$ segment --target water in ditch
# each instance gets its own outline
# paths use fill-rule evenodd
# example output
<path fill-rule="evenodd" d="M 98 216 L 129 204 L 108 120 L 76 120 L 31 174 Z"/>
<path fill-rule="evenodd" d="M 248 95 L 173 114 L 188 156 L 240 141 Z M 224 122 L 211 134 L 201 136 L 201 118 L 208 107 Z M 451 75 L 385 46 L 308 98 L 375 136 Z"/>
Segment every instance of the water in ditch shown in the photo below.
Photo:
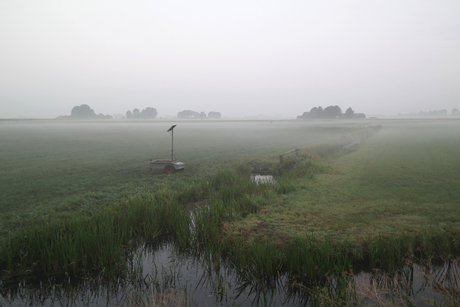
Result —
<path fill-rule="evenodd" d="M 291 281 L 289 276 L 282 274 L 270 280 L 254 280 L 249 273 L 241 271 L 230 263 L 217 262 L 208 255 L 177 250 L 171 243 L 164 242 L 156 245 L 145 245 L 137 250 L 134 257 L 128 261 L 129 273 L 117 280 L 105 281 L 100 276 L 88 274 L 80 276 L 36 277 L 14 281 L 1 281 L 0 286 L 0 306 L 156 306 L 161 305 L 194 306 L 307 306 L 312 304 L 311 290 L 319 286 L 333 293 L 337 290 L 337 281 L 333 276 L 305 282 Z M 442 293 L 446 293 L 446 289 L 456 289 L 458 295 L 460 280 L 460 267 L 458 263 L 448 262 L 443 265 L 427 268 L 416 265 L 408 266 L 390 276 L 383 271 L 361 272 L 349 278 L 349 282 L 362 297 L 359 301 L 364 304 L 375 299 L 391 299 L 391 295 L 405 295 L 419 306 L 427 306 L 435 300 L 444 301 Z"/>
<path fill-rule="evenodd" d="M 276 182 L 276 181 L 273 175 L 266 175 L 256 174 L 252 174 L 251 177 L 252 180 L 258 184 L 275 184 Z"/>

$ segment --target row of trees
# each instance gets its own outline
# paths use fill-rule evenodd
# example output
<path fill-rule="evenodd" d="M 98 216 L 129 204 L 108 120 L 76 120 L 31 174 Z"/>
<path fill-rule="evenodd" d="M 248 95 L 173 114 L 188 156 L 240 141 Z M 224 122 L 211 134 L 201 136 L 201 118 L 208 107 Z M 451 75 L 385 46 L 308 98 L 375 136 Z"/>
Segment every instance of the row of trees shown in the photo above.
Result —
<path fill-rule="evenodd" d="M 403 114 L 398 114 L 399 117 L 444 117 L 448 115 L 448 111 L 446 109 L 442 109 L 440 110 L 435 110 L 424 112 L 423 111 L 419 112 L 415 112 Z M 458 109 L 454 108 L 451 113 L 452 116 L 456 116 L 460 115 Z"/>
<path fill-rule="evenodd" d="M 105 115 L 101 113 L 98 116 L 87 104 L 83 104 L 72 108 L 70 116 L 59 116 L 58 119 L 65 119 L 69 118 L 74 119 L 112 119 L 113 117 L 109 115 Z M 158 114 L 157 109 L 152 107 L 148 107 L 141 111 L 136 108 L 132 110 L 127 110 L 125 118 L 130 119 L 155 119 Z M 180 119 L 201 119 L 205 118 L 216 119 L 221 119 L 221 112 L 210 112 L 206 115 L 205 111 L 200 113 L 195 111 L 189 110 L 185 110 L 178 113 L 177 117 Z M 123 115 L 119 114 L 120 118 Z"/>
<path fill-rule="evenodd" d="M 198 112 L 190 110 L 185 110 L 177 113 L 177 118 L 182 119 L 199 119 L 210 118 L 217 119 L 221 118 L 220 112 L 209 112 L 207 116 L 205 112 Z M 132 111 L 126 111 L 126 119 L 155 119 L 157 116 L 157 109 L 149 107 L 140 111 L 137 108 Z"/>
<path fill-rule="evenodd" d="M 185 111 L 178 112 L 178 113 L 177 117 L 180 119 L 202 119 L 207 118 L 216 119 L 220 119 L 221 117 L 221 113 L 219 112 L 209 112 L 207 116 L 205 112 L 198 112 L 190 110 L 183 110 Z"/>
<path fill-rule="evenodd" d="M 334 106 L 331 105 L 323 109 L 321 106 L 315 107 L 312 108 L 309 112 L 305 112 L 300 116 L 297 117 L 297 119 L 324 119 L 345 118 L 353 118 L 355 114 L 354 110 L 350 107 L 347 109 L 345 113 L 342 113 L 342 111 L 340 107 L 336 105 Z"/>
<path fill-rule="evenodd" d="M 129 109 L 126 113 L 126 118 L 129 119 L 154 119 L 156 118 L 158 113 L 157 112 L 156 108 L 148 107 L 145 110 L 144 108 L 141 112 L 139 109 L 136 108 L 131 112 Z"/>

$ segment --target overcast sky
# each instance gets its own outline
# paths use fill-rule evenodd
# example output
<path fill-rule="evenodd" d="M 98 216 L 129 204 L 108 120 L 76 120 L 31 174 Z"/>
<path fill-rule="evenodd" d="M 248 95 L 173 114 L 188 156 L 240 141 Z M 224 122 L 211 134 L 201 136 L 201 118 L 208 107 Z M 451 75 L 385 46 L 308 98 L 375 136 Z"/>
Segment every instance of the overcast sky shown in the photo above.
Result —
<path fill-rule="evenodd" d="M 87 104 L 98 113 L 108 114 L 121 113 L 137 108 L 156 107 L 160 116 L 175 115 L 186 108 L 200 112 L 219 111 L 225 117 L 264 115 L 294 117 L 316 106 L 339 105 L 344 112 L 348 107 L 367 114 L 392 114 L 445 109 L 460 108 L 460 0 L 382 0 L 318 1 L 272 0 L 177 1 L 135 0 L 129 1 L 65 0 L 0 0 L 0 118 L 32 117 L 37 118 L 53 118 L 60 115 L 69 115 L 73 106 Z"/>

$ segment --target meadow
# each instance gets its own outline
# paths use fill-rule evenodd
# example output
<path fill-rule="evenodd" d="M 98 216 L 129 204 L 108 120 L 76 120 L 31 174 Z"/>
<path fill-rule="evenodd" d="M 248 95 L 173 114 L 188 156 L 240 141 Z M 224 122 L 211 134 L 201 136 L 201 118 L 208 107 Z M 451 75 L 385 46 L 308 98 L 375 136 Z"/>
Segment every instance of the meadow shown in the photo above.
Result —
<path fill-rule="evenodd" d="M 102 206 L 119 202 L 139 193 L 151 192 L 163 185 L 179 186 L 205 174 L 209 174 L 223 167 L 253 161 L 276 162 L 279 154 L 297 147 L 313 146 L 336 141 L 364 129 L 359 125 L 335 126 L 331 124 L 315 125 L 301 124 L 294 122 L 247 122 L 243 121 L 227 122 L 194 122 L 180 121 L 175 134 L 175 153 L 177 158 L 186 163 L 186 170 L 173 176 L 167 176 L 157 172 L 150 172 L 148 162 L 150 158 L 169 158 L 172 138 L 166 131 L 174 122 L 153 121 L 147 122 L 76 122 L 54 121 L 2 121 L 0 125 L 1 160 L 0 171 L 0 191 L 2 196 L 0 200 L 1 220 L 0 235 L 5 235 L 24 225 L 37 224 L 54 219 L 68 218 L 76 213 L 89 215 Z"/>
<path fill-rule="evenodd" d="M 0 123 L 1 158 L 4 162 L 0 169 L 1 197 L 1 219 L 0 266 L 7 275 L 39 273 L 80 272 L 97 268 L 109 278 L 127 270 L 126 263 L 141 240 L 151 242 L 167 237 L 192 254 L 209 255 L 208 260 L 230 262 L 240 275 L 263 284 L 281 274 L 288 274 L 297 284 L 363 267 L 398 270 L 410 260 L 455 259 L 459 256 L 460 214 L 459 157 L 460 149 L 459 120 L 363 120 L 349 121 L 179 121 L 174 136 L 176 158 L 186 163 L 186 170 L 169 175 L 149 170 L 149 158 L 165 158 L 169 156 L 171 137 L 166 131 L 176 121 L 133 122 L 4 121 Z M 275 175 L 277 184 L 258 184 L 250 179 L 250 173 L 267 173 Z M 300 154 L 279 164 L 279 154 L 299 147 Z"/>
<path fill-rule="evenodd" d="M 306 177 L 295 180 L 296 191 L 278 200 L 257 214 L 240 221 L 237 227 L 242 231 L 248 232 L 258 224 L 263 224 L 274 232 L 281 236 L 312 235 L 318 238 L 332 237 L 338 240 L 349 240 L 360 241 L 377 236 L 395 236 L 403 234 L 409 236 L 423 233 L 452 235 L 460 234 L 460 181 L 458 175 L 460 171 L 460 137 L 458 133 L 459 121 L 433 121 L 407 120 L 405 121 L 386 121 L 379 132 L 355 147 L 336 152 L 324 159 L 313 157 L 325 165 L 324 170 L 313 181 Z M 308 148 L 303 150 L 308 153 Z"/>

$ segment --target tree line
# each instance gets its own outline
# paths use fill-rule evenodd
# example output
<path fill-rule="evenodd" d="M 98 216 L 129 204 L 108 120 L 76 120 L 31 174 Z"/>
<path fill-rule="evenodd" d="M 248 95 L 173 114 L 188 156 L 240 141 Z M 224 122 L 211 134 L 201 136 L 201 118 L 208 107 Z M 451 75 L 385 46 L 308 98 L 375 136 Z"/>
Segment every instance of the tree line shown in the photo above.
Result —
<path fill-rule="evenodd" d="M 62 116 L 57 117 L 57 119 L 111 119 L 114 118 L 110 115 L 105 115 L 101 113 L 97 114 L 96 114 L 94 110 L 89 106 L 85 104 L 81 104 L 83 105 L 73 107 L 71 111 L 71 112 L 70 116 L 60 115 Z"/>
<path fill-rule="evenodd" d="M 205 112 L 198 112 L 190 110 L 183 110 L 185 111 L 178 112 L 177 117 L 180 119 L 203 119 L 207 118 L 214 119 L 220 119 L 221 117 L 221 113 L 212 111 L 208 113 L 208 115 L 207 116 Z"/>
<path fill-rule="evenodd" d="M 326 119 L 347 118 L 365 118 L 365 115 L 362 113 L 355 113 L 353 109 L 349 107 L 344 114 L 338 105 L 332 106 L 332 105 L 323 109 L 321 106 L 313 107 L 309 112 L 305 112 L 301 115 L 296 118 L 299 119 Z"/>
<path fill-rule="evenodd" d="M 421 111 L 420 112 L 404 113 L 406 114 L 399 113 L 398 116 L 401 117 L 444 117 L 448 115 L 448 111 L 446 109 L 443 109 L 439 110 L 433 110 L 425 112 Z M 453 116 L 460 116 L 459 110 L 457 108 L 453 108 L 450 115 Z"/>
<path fill-rule="evenodd" d="M 220 112 L 209 112 L 207 116 L 205 112 L 198 112 L 190 110 L 184 110 L 177 113 L 177 118 L 182 119 L 203 119 L 207 118 L 220 119 L 221 117 Z M 141 111 L 138 109 L 134 109 L 133 112 L 129 111 L 126 112 L 126 119 L 155 119 L 157 115 L 157 109 L 149 107 Z"/>
<path fill-rule="evenodd" d="M 154 119 L 156 118 L 158 113 L 157 112 L 156 108 L 148 107 L 145 110 L 144 108 L 141 112 L 139 109 L 136 108 L 131 112 L 129 109 L 126 113 L 126 118 L 129 119 Z"/>
<path fill-rule="evenodd" d="M 97 114 L 95 112 L 89 105 L 83 104 L 82 105 L 73 107 L 70 116 L 64 115 L 57 117 L 57 119 L 110 119 L 114 118 L 111 115 Z M 137 108 L 132 110 L 128 110 L 123 118 L 130 119 L 156 119 L 158 114 L 156 108 L 151 107 L 147 107 L 141 111 Z M 221 119 L 221 113 L 212 111 L 207 114 L 204 112 L 198 112 L 190 110 L 185 110 L 177 113 L 177 118 L 182 119 L 201 119 L 205 118 L 216 119 Z M 121 118 L 122 114 L 119 114 L 114 116 Z"/>

